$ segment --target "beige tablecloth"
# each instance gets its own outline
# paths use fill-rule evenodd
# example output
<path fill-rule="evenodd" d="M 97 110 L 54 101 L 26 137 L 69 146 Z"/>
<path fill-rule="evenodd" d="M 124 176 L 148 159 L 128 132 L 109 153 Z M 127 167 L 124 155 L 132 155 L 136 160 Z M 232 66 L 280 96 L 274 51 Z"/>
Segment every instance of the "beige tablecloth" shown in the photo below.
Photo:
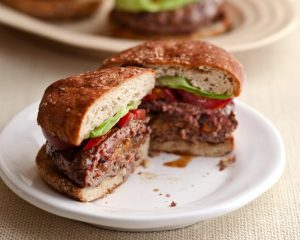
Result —
<path fill-rule="evenodd" d="M 300 240 L 300 111 L 300 27 L 293 34 L 277 43 L 261 49 L 235 55 L 245 66 L 247 74 L 247 79 L 241 99 L 267 116 L 278 128 L 282 135 L 286 146 L 287 164 L 285 172 L 279 182 L 256 200 L 239 210 L 220 218 L 204 221 L 192 226 L 178 230 L 152 233 L 131 233 L 110 231 L 94 227 L 87 224 L 59 217 L 48 213 L 35 207 L 18 197 L 0 180 L 0 239 L 130 239 L 240 239 L 276 239 Z M 56 79 L 87 70 L 96 68 L 99 64 L 101 56 L 93 57 L 76 53 L 71 49 L 66 49 L 19 32 L 0 27 L 0 128 L 4 127 L 5 123 L 19 111 L 34 101 L 39 100 L 45 87 Z"/>

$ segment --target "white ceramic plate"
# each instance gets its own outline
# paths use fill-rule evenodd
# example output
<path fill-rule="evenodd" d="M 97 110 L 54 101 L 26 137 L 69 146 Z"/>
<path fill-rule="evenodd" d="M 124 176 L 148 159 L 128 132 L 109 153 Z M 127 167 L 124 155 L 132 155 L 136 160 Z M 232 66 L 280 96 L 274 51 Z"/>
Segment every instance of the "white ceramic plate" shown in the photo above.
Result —
<path fill-rule="evenodd" d="M 233 30 L 225 34 L 205 39 L 233 52 L 242 51 L 257 48 L 271 43 L 283 37 L 291 31 L 297 24 L 297 0 L 227 0 L 229 4 L 230 17 L 234 26 Z M 93 50 L 102 50 L 114 52 L 121 51 L 138 43 L 138 41 L 128 40 L 110 37 L 107 35 L 106 24 L 107 14 L 113 1 L 111 0 L 104 0 L 104 7 L 97 12 L 92 18 L 75 23 L 57 24 L 46 22 L 27 16 L 0 3 L 0 22 L 7 25 L 29 32 L 60 42 L 77 47 Z"/>
<path fill-rule="evenodd" d="M 237 159 L 236 163 L 223 171 L 219 171 L 218 164 L 221 158 L 194 158 L 186 168 L 173 168 L 162 166 L 165 161 L 176 159 L 177 155 L 163 154 L 153 159 L 150 167 L 145 169 L 141 167 L 122 185 L 113 193 L 102 199 L 89 203 L 81 203 L 63 196 L 53 190 L 44 183 L 38 174 L 35 164 L 35 157 L 38 150 L 45 141 L 36 123 L 37 103 L 29 107 L 20 113 L 5 127 L 0 136 L 0 174 L 5 183 L 19 196 L 34 205 L 40 208 L 57 215 L 113 229 L 136 231 L 149 231 L 180 228 L 203 220 L 220 216 L 238 209 L 253 200 L 272 186 L 281 175 L 285 165 L 284 145 L 278 132 L 268 120 L 257 112 L 241 102 L 237 102 L 237 116 L 240 123 L 235 135 L 236 139 L 236 146 L 235 153 Z M 169 207 L 172 201 L 177 203 L 177 207 Z"/>

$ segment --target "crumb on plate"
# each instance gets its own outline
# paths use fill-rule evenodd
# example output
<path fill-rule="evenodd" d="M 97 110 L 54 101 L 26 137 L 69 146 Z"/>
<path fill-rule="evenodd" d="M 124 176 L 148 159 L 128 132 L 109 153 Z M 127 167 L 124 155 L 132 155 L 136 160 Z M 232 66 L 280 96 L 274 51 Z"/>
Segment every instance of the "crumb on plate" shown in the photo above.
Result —
<path fill-rule="evenodd" d="M 236 158 L 233 154 L 233 156 L 229 156 L 222 159 L 220 161 L 218 164 L 219 168 L 219 171 L 222 171 L 231 165 L 236 162 Z"/>

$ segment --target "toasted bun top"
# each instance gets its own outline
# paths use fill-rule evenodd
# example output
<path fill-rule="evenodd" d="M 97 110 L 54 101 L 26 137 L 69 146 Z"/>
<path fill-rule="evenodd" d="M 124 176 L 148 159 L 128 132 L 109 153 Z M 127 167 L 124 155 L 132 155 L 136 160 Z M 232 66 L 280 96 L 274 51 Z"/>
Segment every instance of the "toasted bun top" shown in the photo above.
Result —
<path fill-rule="evenodd" d="M 102 68 L 114 66 L 133 66 L 150 67 L 157 71 L 157 77 L 165 75 L 169 75 L 173 76 L 178 75 L 189 78 L 194 86 L 202 88 L 203 90 L 216 92 L 221 94 L 226 93 L 233 96 L 239 96 L 242 84 L 245 78 L 242 65 L 229 53 L 223 49 L 204 41 L 190 40 L 166 40 L 164 41 L 149 41 L 124 51 L 117 55 L 105 60 L 102 65 Z"/>
<path fill-rule="evenodd" d="M 47 132 L 65 142 L 75 145 L 80 145 L 83 140 L 88 137 L 90 132 L 97 127 L 104 121 L 115 114 L 122 108 L 126 106 L 132 101 L 139 101 L 151 91 L 155 84 L 154 72 L 152 70 L 135 67 L 113 67 L 113 68 L 90 72 L 57 81 L 48 87 L 45 92 L 39 107 L 38 118 L 38 124 Z"/>

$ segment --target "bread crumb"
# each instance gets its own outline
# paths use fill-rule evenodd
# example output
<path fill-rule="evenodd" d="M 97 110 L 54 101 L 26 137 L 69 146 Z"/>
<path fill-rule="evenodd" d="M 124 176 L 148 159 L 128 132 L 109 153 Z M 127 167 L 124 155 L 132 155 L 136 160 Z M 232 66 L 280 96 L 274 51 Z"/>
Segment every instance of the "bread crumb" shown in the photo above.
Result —
<path fill-rule="evenodd" d="M 219 168 L 219 171 L 223 171 L 224 170 L 231 165 L 236 162 L 236 158 L 233 154 L 233 156 L 229 156 L 222 159 L 220 161 L 218 164 Z"/>
<path fill-rule="evenodd" d="M 173 201 L 172 201 L 170 205 L 168 206 L 172 207 L 176 207 L 177 205 L 177 203 Z"/>
<path fill-rule="evenodd" d="M 145 168 L 149 168 L 151 165 L 151 161 L 149 159 L 145 159 L 143 162 L 143 167 Z"/>
<path fill-rule="evenodd" d="M 158 192 L 160 190 L 156 188 L 152 190 L 155 192 Z"/>

